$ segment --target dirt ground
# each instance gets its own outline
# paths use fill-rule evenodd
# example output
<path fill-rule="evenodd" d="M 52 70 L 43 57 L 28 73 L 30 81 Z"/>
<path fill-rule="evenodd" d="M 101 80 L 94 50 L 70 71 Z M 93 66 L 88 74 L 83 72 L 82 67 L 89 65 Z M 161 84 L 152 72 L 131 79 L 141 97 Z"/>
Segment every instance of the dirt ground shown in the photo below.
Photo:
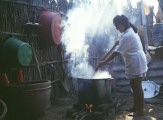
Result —
<path fill-rule="evenodd" d="M 159 95 L 154 98 L 146 99 L 145 100 L 145 116 L 139 117 L 134 117 L 128 116 L 129 112 L 125 111 L 126 109 L 131 108 L 133 101 L 132 94 L 130 90 L 130 87 L 122 86 L 120 88 L 119 86 L 115 94 L 114 92 L 111 96 L 119 100 L 126 100 L 125 104 L 121 105 L 118 110 L 118 111 L 110 113 L 110 114 L 103 119 L 101 120 L 163 120 L 163 100 L 163 87 L 160 88 L 160 92 Z M 77 102 L 77 100 L 76 96 L 71 96 L 71 97 L 56 99 L 54 102 L 52 106 L 51 104 L 45 114 L 38 120 L 74 120 L 76 119 L 68 118 L 66 117 L 66 113 L 68 109 L 72 108 L 73 104 Z"/>

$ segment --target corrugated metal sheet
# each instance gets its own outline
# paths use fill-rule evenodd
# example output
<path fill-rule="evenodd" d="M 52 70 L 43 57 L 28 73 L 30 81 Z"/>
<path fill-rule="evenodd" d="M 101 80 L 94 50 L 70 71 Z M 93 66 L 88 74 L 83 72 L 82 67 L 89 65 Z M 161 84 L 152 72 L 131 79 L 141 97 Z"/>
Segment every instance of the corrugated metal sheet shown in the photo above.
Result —
<path fill-rule="evenodd" d="M 147 74 L 147 80 L 153 81 L 159 84 L 163 84 L 163 63 L 162 59 L 154 59 L 149 63 L 148 68 L 149 68 Z M 114 63 L 114 65 L 112 65 L 112 69 L 114 72 L 116 80 L 116 84 L 119 85 L 129 85 L 129 80 L 126 79 L 125 74 L 125 70 L 124 65 L 121 61 L 121 64 L 120 62 L 118 63 Z"/>

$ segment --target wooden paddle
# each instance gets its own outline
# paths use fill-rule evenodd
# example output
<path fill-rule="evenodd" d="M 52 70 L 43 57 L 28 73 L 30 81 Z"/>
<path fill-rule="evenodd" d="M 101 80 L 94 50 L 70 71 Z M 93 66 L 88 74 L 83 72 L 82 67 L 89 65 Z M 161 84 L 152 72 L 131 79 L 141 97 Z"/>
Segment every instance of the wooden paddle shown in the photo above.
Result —
<path fill-rule="evenodd" d="M 119 41 L 116 41 L 112 48 L 110 50 L 101 60 L 101 61 L 105 59 L 109 54 L 110 56 L 110 54 L 115 48 L 119 43 Z M 96 67 L 95 72 L 97 71 L 99 67 Z"/>

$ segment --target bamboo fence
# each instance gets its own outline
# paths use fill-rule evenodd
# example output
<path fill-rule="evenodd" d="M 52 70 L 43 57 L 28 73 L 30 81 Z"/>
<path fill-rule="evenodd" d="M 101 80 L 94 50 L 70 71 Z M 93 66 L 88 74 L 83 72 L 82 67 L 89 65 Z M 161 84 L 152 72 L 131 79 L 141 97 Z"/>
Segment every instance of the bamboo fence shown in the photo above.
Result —
<path fill-rule="evenodd" d="M 1 0 L 0 3 L 0 46 L 1 48 L 3 44 L 9 37 L 14 36 L 17 38 L 30 44 L 34 49 L 33 48 L 34 53 L 32 61 L 30 65 L 25 67 L 21 67 L 23 68 L 24 81 L 41 80 L 48 80 L 63 79 L 64 75 L 62 74 L 64 73 L 63 68 L 65 61 L 61 59 L 63 59 L 62 47 L 61 45 L 57 46 L 55 44 L 45 49 L 41 49 L 39 45 L 39 40 L 38 36 L 37 31 L 33 30 L 28 35 L 24 26 L 27 23 L 38 23 L 38 19 L 41 12 L 41 11 L 46 9 L 44 5 L 41 6 L 28 3 L 33 1 L 24 2 L 16 1 L 6 1 Z M 39 74 L 38 68 L 39 68 L 41 73 L 42 73 L 40 77 Z M 51 78 L 52 74 L 53 72 L 53 78 Z M 34 59 L 37 58 L 37 61 Z"/>

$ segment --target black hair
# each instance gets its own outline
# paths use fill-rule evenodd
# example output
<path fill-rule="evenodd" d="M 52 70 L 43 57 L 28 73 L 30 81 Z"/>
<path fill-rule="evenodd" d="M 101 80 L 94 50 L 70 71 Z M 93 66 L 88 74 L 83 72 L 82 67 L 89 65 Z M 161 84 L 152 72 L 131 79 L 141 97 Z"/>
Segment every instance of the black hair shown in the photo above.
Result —
<path fill-rule="evenodd" d="M 113 22 L 115 25 L 119 25 L 117 24 L 122 25 L 124 25 L 127 30 L 129 27 L 132 27 L 135 33 L 137 33 L 137 29 L 133 24 L 129 22 L 128 18 L 124 15 L 118 15 L 114 17 Z"/>

